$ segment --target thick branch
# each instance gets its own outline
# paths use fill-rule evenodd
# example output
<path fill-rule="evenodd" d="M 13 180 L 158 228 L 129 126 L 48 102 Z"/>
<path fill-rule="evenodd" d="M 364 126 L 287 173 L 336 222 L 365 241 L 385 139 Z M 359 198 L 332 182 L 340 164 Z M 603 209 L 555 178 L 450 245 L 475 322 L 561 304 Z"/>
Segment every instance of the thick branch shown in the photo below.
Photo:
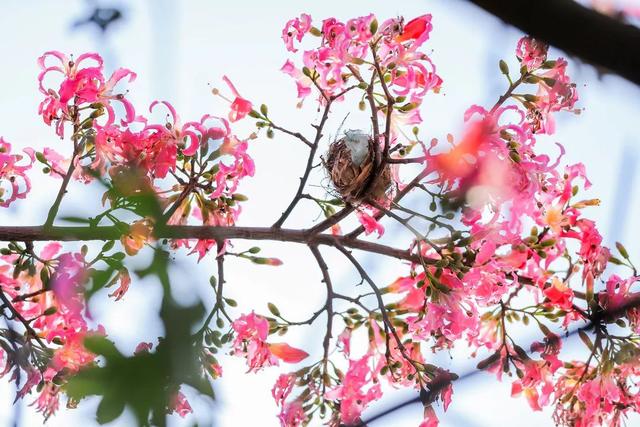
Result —
<path fill-rule="evenodd" d="M 330 234 L 313 234 L 303 230 L 283 229 L 276 229 L 269 227 L 230 227 L 208 226 L 165 226 L 156 231 L 156 238 L 185 239 L 204 239 L 223 240 L 230 239 L 253 240 L 264 240 L 324 245 L 336 247 L 338 245 L 408 261 L 419 262 L 418 257 L 408 250 L 399 249 L 388 246 L 342 236 L 334 236 Z M 84 227 L 54 227 L 46 228 L 42 226 L 9 226 L 0 228 L 0 241 L 76 241 L 99 240 L 119 240 L 122 234 L 116 226 Z"/>
<path fill-rule="evenodd" d="M 640 29 L 599 13 L 583 6 L 572 0 L 469 0 L 473 3 L 506 22 L 539 39 L 580 58 L 584 61 L 607 69 L 635 83 L 640 85 L 640 56 L 629 53 L 636 52 L 640 47 Z"/>

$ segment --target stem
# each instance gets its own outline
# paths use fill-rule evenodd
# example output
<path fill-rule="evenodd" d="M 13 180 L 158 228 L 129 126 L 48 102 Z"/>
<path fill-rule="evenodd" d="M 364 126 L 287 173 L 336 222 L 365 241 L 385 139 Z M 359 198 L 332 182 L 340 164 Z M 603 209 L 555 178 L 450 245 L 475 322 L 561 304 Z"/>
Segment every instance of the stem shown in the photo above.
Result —
<path fill-rule="evenodd" d="M 17 311 L 6 296 L 4 292 L 0 286 L 0 298 L 3 303 L 3 307 L 7 307 L 11 312 L 14 318 L 17 318 L 23 325 L 27 331 L 29 335 L 33 337 L 43 349 L 46 349 L 47 347 L 37 334 L 35 330 L 31 327 L 29 323 L 21 314 L 18 310 Z"/>
<path fill-rule="evenodd" d="M 359 273 L 364 280 L 368 283 L 375 295 L 385 328 L 391 332 L 401 354 L 416 370 L 416 372 L 420 372 L 418 367 L 408 353 L 404 345 L 395 328 L 389 318 L 381 293 L 379 289 L 366 271 L 349 251 L 339 244 L 336 248 L 349 260 Z M 388 340 L 388 332 L 387 334 L 387 356 L 391 355 Z M 419 380 L 422 377 L 418 376 Z"/>
<path fill-rule="evenodd" d="M 327 297 L 325 307 L 327 314 L 327 320 L 326 331 L 323 342 L 323 348 L 324 352 L 322 361 L 323 365 L 323 394 L 326 385 L 324 379 L 326 375 L 329 352 L 330 342 L 332 335 L 332 325 L 334 312 L 333 309 L 333 300 L 334 296 L 332 284 L 327 265 L 316 245 L 311 245 L 310 249 L 314 256 L 322 273 L 323 279 L 327 289 Z"/>
<path fill-rule="evenodd" d="M 67 188 L 74 171 L 75 171 L 75 160 L 78 154 L 79 150 L 79 144 L 75 143 L 74 150 L 69 167 L 60 187 L 56 198 L 48 213 L 44 226 L 49 229 L 53 224 L 60 207 L 63 198 L 67 191 Z"/>

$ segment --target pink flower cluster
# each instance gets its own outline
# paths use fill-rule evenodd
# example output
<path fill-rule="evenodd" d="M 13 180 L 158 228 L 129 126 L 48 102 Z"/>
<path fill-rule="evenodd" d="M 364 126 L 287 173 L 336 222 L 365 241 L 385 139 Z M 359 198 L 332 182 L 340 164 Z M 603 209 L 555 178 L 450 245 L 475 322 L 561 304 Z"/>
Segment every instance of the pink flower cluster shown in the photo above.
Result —
<path fill-rule="evenodd" d="M 25 271 L 21 273 L 14 279 L 3 275 L 15 260 L 15 255 L 1 257 L 6 264 L 0 267 L 0 284 L 3 293 L 13 300 L 15 309 L 26 319 L 32 319 L 31 327 L 46 343 L 55 345 L 55 351 L 45 370 L 34 369 L 28 372 L 28 377 L 17 395 L 22 397 L 31 392 L 36 385 L 43 384 L 38 388 L 39 396 L 34 403 L 37 409 L 47 418 L 54 414 L 58 407 L 61 390 L 60 386 L 65 378 L 76 373 L 83 367 L 94 362 L 95 356 L 84 347 L 83 340 L 89 334 L 105 334 L 101 327 L 96 331 L 90 330 L 87 321 L 83 284 L 86 278 L 84 256 L 79 253 L 60 253 L 61 247 L 60 243 L 51 243 L 44 247 L 38 257 L 46 261 L 47 266 L 39 265 L 33 275 Z M 6 364 L 3 374 L 7 373 L 10 365 Z M 42 278 L 47 278 L 47 284 L 42 282 Z M 23 295 L 31 295 L 25 299 Z"/>
<path fill-rule="evenodd" d="M 473 105 L 465 114 L 467 130 L 460 141 L 444 153 L 435 139 L 429 148 L 423 146 L 425 186 L 434 190 L 445 209 L 460 209 L 464 230 L 452 235 L 450 245 L 416 243 L 412 249 L 422 259 L 411 266 L 410 273 L 381 290 L 394 300 L 385 307 L 397 328 L 393 337 L 386 319 L 355 318 L 356 326 L 348 325 L 338 340 L 348 361 L 347 373 L 337 375 L 335 387 L 322 391 L 332 380 L 313 381 L 305 370 L 281 376 L 272 391 L 280 409 L 281 425 L 298 425 L 306 419 L 298 408 L 316 394 L 333 410 L 333 425 L 358 423 L 365 407 L 382 396 L 379 380 L 382 376 L 395 386 L 423 388 L 435 377 L 451 375 L 436 368 L 425 368 L 424 345 L 430 341 L 432 351 L 453 348 L 461 339 L 480 350 L 494 353 L 479 365 L 499 376 L 513 369 L 518 376 L 513 382 L 512 395 L 525 395 L 534 411 L 553 404 L 557 423 L 564 425 L 619 425 L 626 412 L 636 410 L 637 395 L 626 376 L 637 375 L 632 359 L 636 347 L 629 344 L 628 357 L 616 356 L 614 371 L 559 359 L 561 341 L 542 321 L 547 319 L 562 320 L 562 328 L 588 320 L 590 310 L 577 295 L 592 295 L 611 257 L 594 222 L 582 215 L 586 208 L 600 204 L 597 199 L 577 199 L 580 188 L 590 188 L 583 164 L 559 167 L 564 150 L 560 144 L 557 159 L 538 153 L 537 141 L 554 132 L 554 113 L 574 110 L 578 97 L 574 85 L 566 73 L 567 62 L 562 59 L 547 60 L 547 45 L 526 36 L 518 44 L 516 56 L 521 65 L 519 79 L 509 80 L 511 94 L 520 83 L 535 84 L 534 94 L 508 96 L 490 109 Z M 359 67 L 380 60 L 379 67 L 393 63 L 389 88 L 397 95 L 407 94 L 418 106 L 426 90 L 436 88 L 435 75 L 417 66 L 427 57 L 411 54 L 429 37 L 430 17 L 420 17 L 404 25 L 401 20 L 391 20 L 377 28 L 372 15 L 341 23 L 333 19 L 323 21 L 322 30 L 314 28 L 308 15 L 289 21 L 282 34 L 288 50 L 294 52 L 307 33 L 321 37 L 321 47 L 302 54 L 305 67 L 301 72 L 289 60 L 282 69 L 296 79 L 300 98 L 308 95 L 315 84 L 322 96 L 340 94 L 359 73 Z M 614 275 L 597 296 L 601 309 L 621 311 L 637 332 L 640 310 L 623 306 L 636 295 L 629 290 L 637 277 L 624 280 Z M 531 355 L 516 344 L 507 332 L 508 322 L 538 323 L 546 338 L 531 346 Z M 370 347 L 363 357 L 352 360 L 350 337 L 358 327 L 367 325 Z M 385 230 L 372 215 L 360 209 L 357 216 L 367 233 Z M 405 125 L 421 122 L 400 111 L 405 120 L 396 120 L 391 148 Z M 537 303 L 536 310 L 515 308 L 512 304 L 527 295 Z M 431 406 L 426 406 L 423 425 L 434 426 L 439 424 Z M 437 395 L 447 408 L 453 388 L 448 386 Z M 380 48 L 374 61 L 363 61 L 372 44 Z M 301 395 L 288 399 L 297 383 L 309 384 Z M 565 274 L 553 273 L 567 258 L 571 262 Z M 509 97 L 517 102 L 505 105 Z"/>
<path fill-rule="evenodd" d="M 0 207 L 7 207 L 13 202 L 18 199 L 24 199 L 31 188 L 31 184 L 29 179 L 26 175 L 26 171 L 30 169 L 35 158 L 30 150 L 25 150 L 26 156 L 12 153 L 11 144 L 7 142 L 0 136 Z M 18 164 L 23 158 L 29 162 L 25 164 Z"/>
<path fill-rule="evenodd" d="M 228 78 L 223 78 L 233 94 L 230 104 L 229 119 L 204 114 L 199 121 L 183 122 L 173 106 L 165 101 L 154 101 L 148 109 L 151 114 L 161 105 L 168 112 L 166 122 L 154 123 L 138 113 L 127 97 L 127 92 L 119 88 L 121 81 L 133 82 L 137 74 L 127 69 L 117 69 L 108 80 L 104 75 L 102 58 L 96 53 L 82 54 L 76 60 L 58 52 L 46 52 L 38 61 L 42 69 L 39 77 L 40 89 L 44 96 L 39 110 L 46 124 L 55 126 L 57 135 L 63 138 L 66 125 L 74 128 L 75 152 L 70 160 L 49 148 L 43 150 L 42 159 L 52 174 L 63 177 L 70 166 L 74 167 L 73 177 L 86 182 L 92 180 L 96 173 L 110 178 L 120 191 L 130 195 L 151 190 L 166 205 L 178 203 L 169 220 L 169 224 L 186 224 L 192 219 L 205 225 L 232 226 L 240 213 L 240 206 L 234 198 L 241 179 L 254 175 L 255 169 L 254 162 L 247 152 L 249 139 L 242 139 L 232 133 L 229 122 L 241 120 L 252 110 L 251 102 L 242 97 Z M 213 241 L 202 240 L 191 249 L 201 258 L 215 245 Z M 172 176 L 178 182 L 166 188 L 157 187 L 159 180 Z M 115 102 L 124 106 L 125 116 L 117 120 Z M 175 241 L 173 245 L 191 247 L 189 241 Z M 46 85 L 56 77 L 61 81 L 51 87 Z M 180 193 L 188 193 L 188 197 L 181 197 Z M 193 170 L 193 165 L 200 166 L 199 170 Z M 109 200 L 114 203 L 116 198 L 109 196 Z M 107 112 L 106 120 L 99 119 Z M 90 138 L 92 144 L 83 143 Z"/>
<path fill-rule="evenodd" d="M 108 80 L 103 76 L 103 60 L 97 53 L 85 53 L 75 59 L 57 51 L 48 51 L 37 60 L 42 72 L 38 77 L 40 85 L 40 90 L 45 97 L 38 110 L 46 125 L 55 125 L 56 133 L 63 139 L 65 130 L 64 126 L 68 122 L 77 124 L 78 109 L 91 104 L 99 104 L 108 111 L 107 126 L 115 122 L 115 113 L 111 103 L 116 100 L 122 104 L 126 112 L 125 122 L 129 123 L 135 119 L 135 112 L 132 105 L 126 98 L 124 93 L 116 93 L 116 86 L 121 80 L 126 79 L 130 82 L 136 79 L 136 74 L 129 70 L 121 68 L 116 70 Z M 45 80 L 52 78 L 52 74 L 62 80 L 56 90 L 47 86 Z"/>
<path fill-rule="evenodd" d="M 420 124 L 422 120 L 419 108 L 428 92 L 439 92 L 442 80 L 436 72 L 435 66 L 429 57 L 422 49 L 432 30 L 431 15 L 420 16 L 407 22 L 402 18 L 389 19 L 380 24 L 373 14 L 352 19 L 342 22 L 334 18 L 324 19 L 318 29 L 313 26 L 311 17 L 307 13 L 288 21 L 282 32 L 282 38 L 288 51 L 296 53 L 298 44 L 310 36 L 316 37 L 311 49 L 302 51 L 301 67 L 289 58 L 280 70 L 296 80 L 298 97 L 302 100 L 311 94 L 314 88 L 318 91 L 318 100 L 322 105 L 331 99 L 345 100 L 344 93 L 357 86 L 364 91 L 379 84 L 388 99 L 384 101 L 375 97 L 372 92 L 368 95 L 373 114 L 379 116 L 381 133 L 377 135 L 379 144 L 395 145 L 403 134 L 403 127 Z M 374 232 L 381 236 L 385 229 L 371 216 L 378 211 L 363 203 L 358 208 L 358 217 L 367 234 Z M 384 105 L 389 102 L 394 102 L 389 106 Z M 334 232 L 340 231 L 336 225 Z"/>
<path fill-rule="evenodd" d="M 419 50 L 424 42 L 428 40 L 431 29 L 431 15 L 424 15 L 404 24 L 403 18 L 390 19 L 379 25 L 373 14 L 341 22 L 333 17 L 323 20 L 320 28 L 313 27 L 311 17 L 304 13 L 298 18 L 292 19 L 285 26 L 281 35 L 289 52 L 297 52 L 296 44 L 300 43 L 306 35 L 311 34 L 320 38 L 320 47 L 304 51 L 302 55 L 303 69 L 298 68 L 290 59 L 284 65 L 281 70 L 296 80 L 299 98 L 304 98 L 309 95 L 314 84 L 326 97 L 338 94 L 361 76 L 358 70 L 368 59 L 372 46 L 375 46 L 373 53 L 379 61 L 379 65 L 392 70 L 389 86 L 396 95 L 405 97 L 412 103 L 419 104 L 423 96 L 430 90 L 437 90 L 441 83 L 440 77 L 436 74 L 434 65 L 425 53 Z"/>

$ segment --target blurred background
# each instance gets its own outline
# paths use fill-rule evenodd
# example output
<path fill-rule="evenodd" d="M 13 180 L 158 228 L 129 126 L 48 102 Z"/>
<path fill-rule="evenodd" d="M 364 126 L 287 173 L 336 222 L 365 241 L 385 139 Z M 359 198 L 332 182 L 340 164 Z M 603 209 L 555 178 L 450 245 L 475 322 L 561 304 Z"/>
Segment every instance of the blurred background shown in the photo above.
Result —
<path fill-rule="evenodd" d="M 516 70 L 514 47 L 522 34 L 463 1 L 439 0 L 386 1 L 370 0 L 313 0 L 212 2 L 207 0 L 67 1 L 63 2 L 4 0 L 0 6 L 0 94 L 0 134 L 16 147 L 52 147 L 67 155 L 72 151 L 68 141 L 59 141 L 38 116 L 37 57 L 49 49 L 75 55 L 96 50 L 104 57 L 107 71 L 126 66 L 139 74 L 136 82 L 129 86 L 130 98 L 142 113 L 154 99 L 170 100 L 185 121 L 198 120 L 203 114 L 226 115 L 226 105 L 210 93 L 213 86 L 226 90 L 220 78 L 227 74 L 242 95 L 256 104 L 266 103 L 275 122 L 306 133 L 318 115 L 310 99 L 298 110 L 294 82 L 278 70 L 288 56 L 280 38 L 283 23 L 305 11 L 318 21 L 333 15 L 341 20 L 374 12 L 380 20 L 401 15 L 408 19 L 426 13 L 433 14 L 434 31 L 426 46 L 444 82 L 442 93 L 426 97 L 421 113 L 424 120 L 420 133 L 425 140 L 459 134 L 465 109 L 472 104 L 491 106 L 507 85 L 497 66 L 499 58 L 505 59 Z M 613 75 L 600 75 L 591 67 L 570 59 L 570 74 L 578 86 L 582 115 L 564 114 L 557 118 L 557 134 L 540 140 L 538 148 L 556 157 L 559 152 L 554 142 L 563 143 L 567 152 L 562 163 L 584 162 L 593 185 L 587 196 L 600 198 L 603 204 L 586 212 L 599 223 L 606 242 L 624 241 L 632 256 L 640 254 L 639 232 L 640 199 L 634 198 L 639 150 L 636 121 L 640 118 L 640 92 L 637 87 Z M 228 296 L 237 300 L 244 311 L 266 312 L 266 302 L 275 302 L 290 320 L 303 320 L 324 303 L 324 286 L 312 255 L 298 246 L 264 242 L 263 253 L 285 261 L 279 268 L 251 266 L 233 258 L 227 261 Z M 247 375 L 244 360 L 222 356 L 224 376 L 215 383 L 216 401 L 211 401 L 183 388 L 195 412 L 184 419 L 172 415 L 169 425 L 278 426 L 271 388 L 276 377 L 290 366 L 272 367 L 256 375 Z M 250 153 L 257 163 L 256 177 L 245 181 L 241 190 L 251 200 L 244 204 L 239 225 L 267 226 L 277 219 L 296 189 L 306 158 L 306 146 L 279 134 L 272 140 L 261 138 L 251 143 Z M 507 426 L 516 422 L 521 426 L 553 426 L 550 412 L 533 413 L 524 399 L 510 399 L 510 382 L 498 383 L 491 374 L 479 373 L 455 382 L 453 403 L 441 420 L 443 426 Z M 160 293 L 157 284 L 136 280 L 123 300 L 115 303 L 102 290 L 89 305 L 93 322 L 104 325 L 121 350 L 129 355 L 140 341 L 153 341 L 163 333 L 158 316 Z M 214 297 L 207 279 L 216 271 L 211 254 L 199 263 L 178 253 L 172 272 L 174 293 L 186 305 L 201 299 L 210 307 Z M 31 174 L 34 187 L 28 199 L 0 211 L 0 225 L 41 225 L 60 183 L 34 169 Z M 28 397 L 13 409 L 14 388 L 4 379 L 0 381 L 0 426 L 42 424 Z M 62 206 L 61 215 L 91 216 L 100 210 L 101 188 L 74 183 Z M 53 426 L 94 425 L 96 401 L 87 400 L 74 410 L 63 408 L 46 425 Z M 404 271 L 402 264 L 356 253 L 378 283 L 388 283 Z M 369 424 L 373 426 L 417 426 L 423 417 L 420 403 L 406 406 Z M 338 255 L 324 249 L 335 286 L 346 293 L 360 281 Z M 290 331 L 288 343 L 307 349 L 315 357 L 321 354 L 322 321 L 318 327 L 304 327 Z M 434 362 L 460 374 L 473 372 L 475 363 L 463 349 L 433 356 Z M 411 390 L 390 390 L 364 413 L 367 418 L 416 396 Z M 308 225 L 320 215 L 314 204 L 302 204 L 286 225 L 292 227 Z M 403 246 L 411 236 L 389 220 L 383 242 Z M 334 135 L 349 110 L 340 105 L 326 129 Z M 366 115 L 350 114 L 344 128 L 367 128 Z M 568 338 L 566 351 L 582 355 L 580 340 Z M 133 416 L 126 414 L 110 425 L 133 426 Z M 524 330 L 520 338 L 525 344 L 537 338 Z M 131 263 L 144 265 L 149 254 L 140 254 Z M 247 242 L 237 242 L 238 249 L 252 246 Z M 314 183 L 325 184 L 320 173 Z M 565 55 L 552 49 L 550 56 Z M 245 135 L 254 130 L 246 124 Z"/>

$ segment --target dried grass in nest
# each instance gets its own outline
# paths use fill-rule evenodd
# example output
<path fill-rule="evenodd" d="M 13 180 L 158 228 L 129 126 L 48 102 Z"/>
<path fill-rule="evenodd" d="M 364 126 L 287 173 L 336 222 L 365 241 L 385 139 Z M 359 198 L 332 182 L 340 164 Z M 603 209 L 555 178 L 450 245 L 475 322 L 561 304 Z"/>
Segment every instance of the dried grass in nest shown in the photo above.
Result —
<path fill-rule="evenodd" d="M 330 145 L 324 165 L 335 188 L 345 202 L 354 203 L 361 202 L 368 198 L 376 200 L 380 200 L 384 199 L 392 183 L 390 166 L 386 164 L 383 172 L 370 184 L 371 175 L 374 171 L 374 146 L 373 141 L 369 138 L 369 150 L 368 155 L 360 165 L 355 164 L 352 159 L 351 151 L 346 144 L 346 137 L 334 142 Z"/>

